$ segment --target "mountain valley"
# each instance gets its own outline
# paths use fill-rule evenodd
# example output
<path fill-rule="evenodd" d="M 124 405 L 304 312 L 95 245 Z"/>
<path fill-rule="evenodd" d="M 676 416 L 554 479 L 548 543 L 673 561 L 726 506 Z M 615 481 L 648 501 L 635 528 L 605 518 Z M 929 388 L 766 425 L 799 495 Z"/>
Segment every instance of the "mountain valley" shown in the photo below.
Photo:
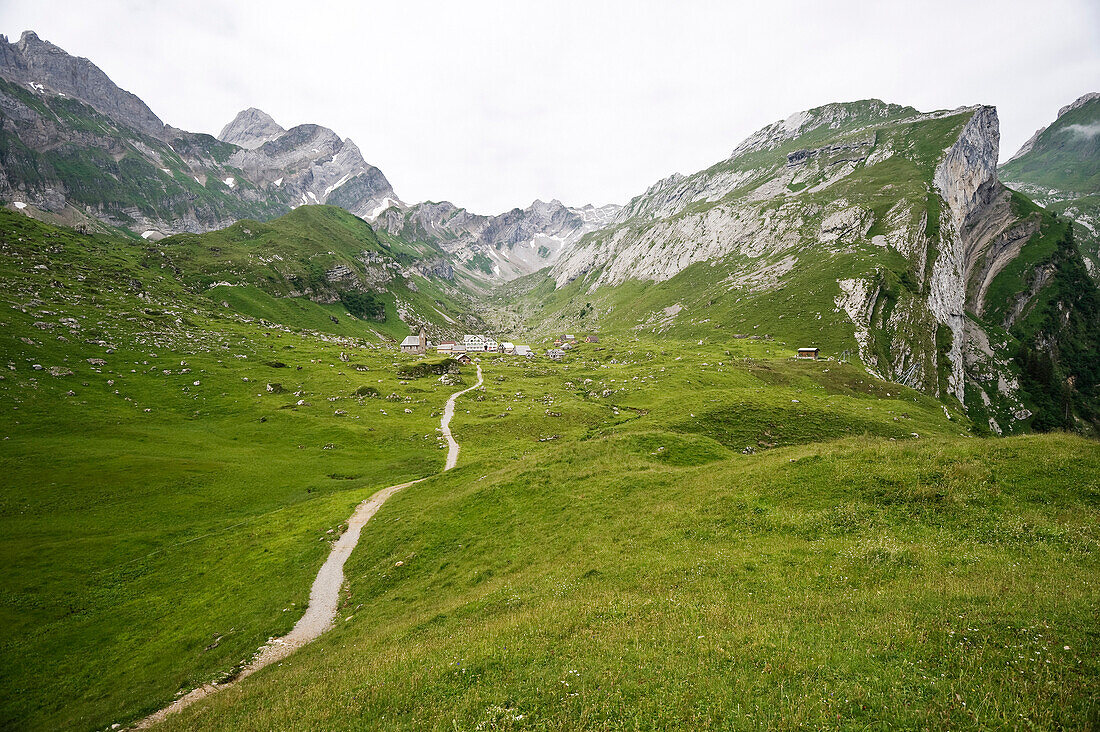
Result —
<path fill-rule="evenodd" d="M 26 31 L 14 44 L 0 36 L 0 437 L 3 654 L 0 670 L 0 728 L 101 730 L 139 727 L 198 688 L 215 690 L 155 721 L 161 729 L 662 729 L 936 727 L 1087 728 L 1097 720 L 1100 674 L 1096 610 L 1100 603 L 1100 300 L 1098 94 L 1082 95 L 1002 165 L 998 109 L 986 104 L 927 112 L 874 99 L 820 105 L 764 126 L 707 169 L 665 177 L 622 205 L 566 205 L 555 199 L 487 216 L 446 201 L 405 202 L 354 142 L 317 123 L 285 127 L 257 107 L 243 110 L 215 136 L 174 129 L 97 67 Z M 254 674 L 241 672 L 303 617 L 313 580 L 360 505 L 383 488 L 410 483 L 380 506 L 347 559 L 333 622 L 319 638 Z M 502 344 L 493 350 L 458 349 L 468 333 Z"/>

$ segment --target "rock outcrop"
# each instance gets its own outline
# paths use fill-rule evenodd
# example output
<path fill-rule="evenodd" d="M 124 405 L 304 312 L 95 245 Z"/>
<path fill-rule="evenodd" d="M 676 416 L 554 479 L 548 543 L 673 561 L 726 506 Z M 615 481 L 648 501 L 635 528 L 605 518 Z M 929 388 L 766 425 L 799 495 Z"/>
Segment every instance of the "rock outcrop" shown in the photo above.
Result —
<path fill-rule="evenodd" d="M 218 139 L 248 150 L 254 149 L 267 142 L 275 139 L 285 132 L 284 128 L 277 124 L 271 116 L 261 110 L 254 108 L 249 108 L 239 113 L 233 120 L 224 127 L 218 136 Z"/>

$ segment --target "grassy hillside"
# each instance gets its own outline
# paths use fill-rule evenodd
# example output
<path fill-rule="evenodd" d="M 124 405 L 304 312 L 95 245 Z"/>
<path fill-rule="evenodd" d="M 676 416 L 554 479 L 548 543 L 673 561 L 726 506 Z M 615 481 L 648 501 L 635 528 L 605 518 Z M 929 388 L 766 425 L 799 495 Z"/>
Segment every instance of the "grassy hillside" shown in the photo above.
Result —
<path fill-rule="evenodd" d="M 0 314 L 0 430 L 4 447 L 0 456 L 0 544 L 7 561 L 0 579 L 0 615 L 9 631 L 2 642 L 0 727 L 94 729 L 156 706 L 181 689 L 226 674 L 266 639 L 289 629 L 305 604 L 312 577 L 352 506 L 380 487 L 433 472 L 443 465 L 435 430 L 448 388 L 431 379 L 407 385 L 397 378 L 393 364 L 408 360 L 376 342 L 261 324 L 191 291 L 145 249 L 115 238 L 85 236 L 0 211 L 0 278 L 5 306 Z M 362 386 L 376 391 L 379 398 L 355 396 Z"/>
<path fill-rule="evenodd" d="M 1100 191 L 1100 136 L 1096 129 L 1100 122 L 1100 97 L 1089 101 L 1059 117 L 1038 136 L 1029 152 L 1005 164 L 1000 170 L 1006 180 L 1019 180 L 1056 190 L 1095 195 Z"/>
<path fill-rule="evenodd" d="M 225 229 L 204 234 L 180 234 L 152 244 L 145 263 L 168 270 L 189 286 L 248 315 L 300 327 L 360 336 L 378 335 L 399 340 L 409 333 L 409 323 L 426 323 L 435 332 L 453 333 L 478 323 L 460 289 L 419 275 L 410 266 L 430 255 L 393 238 L 380 241 L 368 223 L 342 209 L 330 206 L 304 206 L 268 223 L 244 220 Z M 363 294 L 377 306 L 377 311 L 351 313 L 353 298 Z"/>
<path fill-rule="evenodd" d="M 623 344 L 596 360 L 574 356 L 561 365 L 484 362 L 486 391 L 459 411 L 454 427 L 465 448 L 459 469 L 400 494 L 385 505 L 349 563 L 349 593 L 336 630 L 282 663 L 166 722 L 165 729 L 635 729 L 1087 726 L 1097 716 L 1096 561 L 1100 452 L 1095 443 L 1065 435 L 991 441 L 959 437 L 935 403 L 861 379 L 858 371 L 831 364 L 794 364 L 748 342 L 733 355 L 682 345 L 662 357 L 652 344 Z M 816 408 L 850 414 L 836 430 L 853 436 L 827 441 L 829 420 L 814 419 Z"/>

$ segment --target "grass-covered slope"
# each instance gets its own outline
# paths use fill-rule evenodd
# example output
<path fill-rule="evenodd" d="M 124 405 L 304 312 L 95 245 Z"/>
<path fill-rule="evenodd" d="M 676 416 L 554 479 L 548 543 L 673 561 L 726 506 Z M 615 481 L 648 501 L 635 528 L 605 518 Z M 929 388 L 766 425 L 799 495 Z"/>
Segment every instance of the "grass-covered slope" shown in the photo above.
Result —
<path fill-rule="evenodd" d="M 1077 238 L 1094 280 L 1100 281 L 1100 154 L 1100 96 L 1094 93 L 1085 96 L 1063 109 L 1053 123 L 1037 133 L 1029 145 L 1000 168 L 1000 175 L 1006 184 L 1023 192 L 1047 208 L 1077 222 Z"/>
<path fill-rule="evenodd" d="M 584 345 L 561 365 L 484 361 L 485 393 L 461 405 L 453 426 L 464 450 L 458 469 L 397 495 L 384 506 L 348 565 L 349 594 L 336 629 L 294 656 L 166 722 L 165 729 L 670 729 L 1087 726 L 1097 715 L 1096 562 L 1100 450 L 1082 437 L 1052 436 L 986 440 L 959 437 L 934 400 L 870 381 L 854 366 L 792 363 L 764 343 L 745 341 L 730 352 L 650 341 L 615 345 L 606 338 L 601 352 Z"/>
<path fill-rule="evenodd" d="M 286 632 L 304 608 L 313 576 L 354 504 L 383 486 L 432 473 L 442 466 L 437 414 L 451 389 L 430 378 L 404 384 L 393 367 L 406 359 L 372 338 L 337 337 L 249 319 L 194 292 L 155 253 L 115 237 L 85 236 L 0 210 L 0 442 L 0 554 L 0 617 L 6 630 L 0 648 L 0 727 L 17 729 L 99 729 L 157 708 L 178 691 L 227 674 L 270 636 Z"/>
<path fill-rule="evenodd" d="M 1100 95 L 1093 94 L 1059 115 L 1054 122 L 1039 133 L 1026 153 L 1015 157 L 1000 168 L 1004 180 L 1016 180 L 1058 191 L 1066 191 L 1093 195 L 1100 191 Z"/>
<path fill-rule="evenodd" d="M 279 218 L 265 223 L 244 219 L 225 229 L 204 234 L 180 234 L 149 245 L 148 262 L 171 271 L 189 286 L 254 317 L 331 332 L 345 333 L 350 322 L 360 336 L 372 331 L 397 340 L 407 335 L 411 324 L 426 324 L 435 333 L 453 333 L 477 322 L 460 290 L 443 279 L 425 277 L 417 264 L 431 257 L 390 236 L 381 241 L 368 223 L 344 210 L 333 206 L 302 206 Z"/>

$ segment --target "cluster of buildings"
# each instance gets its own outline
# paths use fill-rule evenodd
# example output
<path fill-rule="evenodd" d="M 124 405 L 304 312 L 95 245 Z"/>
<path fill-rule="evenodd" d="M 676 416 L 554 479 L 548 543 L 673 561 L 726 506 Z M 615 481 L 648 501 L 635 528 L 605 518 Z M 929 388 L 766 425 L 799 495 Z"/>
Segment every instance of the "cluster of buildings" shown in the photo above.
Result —
<path fill-rule="evenodd" d="M 530 346 L 503 341 L 499 342 L 490 336 L 477 334 L 466 334 L 461 342 L 448 340 L 434 345 L 439 354 L 468 362 L 472 353 L 498 353 L 532 358 L 537 354 Z M 422 355 L 433 345 L 427 341 L 425 329 L 421 328 L 418 334 L 413 334 L 405 338 L 400 345 L 401 352 Z M 562 360 L 566 351 L 572 348 L 578 341 L 574 335 L 563 335 L 555 339 L 555 347 L 548 350 L 546 355 L 553 360 Z M 599 343 L 599 337 L 592 335 L 584 337 L 584 343 Z"/>
<path fill-rule="evenodd" d="M 436 346 L 437 352 L 444 355 L 453 355 L 471 353 L 502 353 L 508 355 L 531 357 L 535 355 L 533 350 L 528 345 L 518 345 L 507 341 L 499 342 L 489 336 L 473 334 L 464 335 L 462 342 L 450 341 L 443 341 Z"/>

